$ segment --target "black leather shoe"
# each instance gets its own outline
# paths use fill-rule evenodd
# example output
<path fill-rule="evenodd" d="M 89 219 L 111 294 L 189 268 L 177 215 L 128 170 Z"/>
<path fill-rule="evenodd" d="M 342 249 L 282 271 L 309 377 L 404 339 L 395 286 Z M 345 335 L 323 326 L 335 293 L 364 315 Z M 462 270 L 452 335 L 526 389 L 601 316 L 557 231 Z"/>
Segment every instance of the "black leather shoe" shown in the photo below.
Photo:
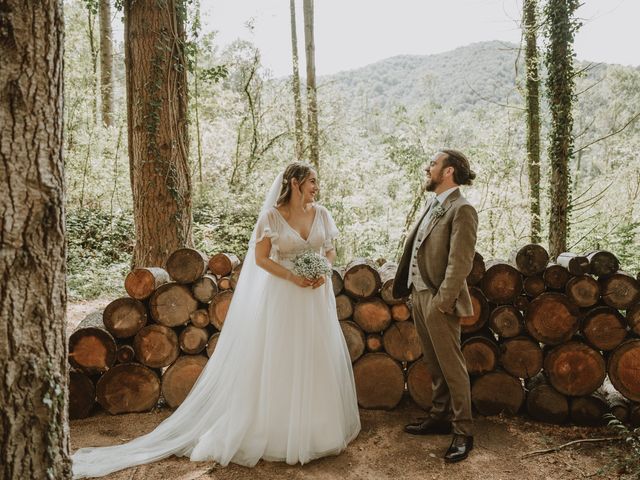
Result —
<path fill-rule="evenodd" d="M 444 457 L 446 463 L 453 463 L 461 461 L 467 458 L 469 453 L 473 448 L 473 436 L 469 436 L 458 434 L 454 434 L 453 437 L 452 442 Z"/>
<path fill-rule="evenodd" d="M 431 417 L 430 417 L 419 423 L 410 423 L 404 427 L 404 431 L 409 434 L 418 435 L 443 434 L 447 434 L 451 433 L 452 426 L 450 421 Z"/>

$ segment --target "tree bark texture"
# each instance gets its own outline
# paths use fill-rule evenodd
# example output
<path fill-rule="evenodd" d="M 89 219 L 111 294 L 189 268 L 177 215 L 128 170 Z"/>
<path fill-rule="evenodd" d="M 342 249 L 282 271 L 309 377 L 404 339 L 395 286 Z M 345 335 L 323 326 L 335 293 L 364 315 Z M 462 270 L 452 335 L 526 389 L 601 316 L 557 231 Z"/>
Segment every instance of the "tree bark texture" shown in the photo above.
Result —
<path fill-rule="evenodd" d="M 527 153 L 529 180 L 530 204 L 530 237 L 532 244 L 540 243 L 541 239 L 540 184 L 540 137 L 539 62 L 537 39 L 538 22 L 537 17 L 537 0 L 525 0 L 523 6 L 523 27 L 525 43 L 526 89 L 527 137 Z"/>
<path fill-rule="evenodd" d="M 124 1 L 125 35 L 125 53 L 129 142 L 129 156 L 133 197 L 136 241 L 133 258 L 133 267 L 163 267 L 170 253 L 179 248 L 192 246 L 191 181 L 188 157 L 187 104 L 187 85 L 184 46 L 185 35 L 184 26 L 185 4 L 180 0 L 158 2 L 151 0 Z"/>
<path fill-rule="evenodd" d="M 295 0 L 290 0 L 291 33 L 292 51 L 292 60 L 293 68 L 292 85 L 295 113 L 295 135 L 296 157 L 298 161 L 302 161 L 304 152 L 304 129 L 302 111 L 300 83 L 298 55 L 297 34 L 296 19 Z"/>
<path fill-rule="evenodd" d="M 0 444 L 0 477 L 4 479 L 71 479 L 67 413 L 67 349 L 65 336 L 66 280 L 66 249 L 65 245 L 63 139 L 63 14 L 61 1 L 42 0 L 38 2 L 18 0 L 2 0 L 0 5 L 0 145 L 0 319 Z"/>
<path fill-rule="evenodd" d="M 319 174 L 319 137 L 318 114 L 315 63 L 314 22 L 314 0 L 304 0 L 303 5 L 305 36 L 305 40 L 307 83 L 308 130 L 309 152 L 309 160 Z"/>
<path fill-rule="evenodd" d="M 574 139 L 572 131 L 573 125 L 572 109 L 574 97 L 575 75 L 573 63 L 573 39 L 580 24 L 574 19 L 574 14 L 579 5 L 579 0 L 549 0 L 545 8 L 548 42 L 546 61 L 548 74 L 546 84 L 552 118 L 549 143 L 549 156 L 551 167 L 549 232 L 549 242 L 550 254 L 554 258 L 567 250 L 568 224 L 570 204 L 570 161 L 572 157 Z"/>
<path fill-rule="evenodd" d="M 99 11 L 100 33 L 100 81 L 102 121 L 105 126 L 113 126 L 113 78 L 112 74 L 113 58 L 112 33 L 111 18 L 111 0 L 100 0 Z"/>

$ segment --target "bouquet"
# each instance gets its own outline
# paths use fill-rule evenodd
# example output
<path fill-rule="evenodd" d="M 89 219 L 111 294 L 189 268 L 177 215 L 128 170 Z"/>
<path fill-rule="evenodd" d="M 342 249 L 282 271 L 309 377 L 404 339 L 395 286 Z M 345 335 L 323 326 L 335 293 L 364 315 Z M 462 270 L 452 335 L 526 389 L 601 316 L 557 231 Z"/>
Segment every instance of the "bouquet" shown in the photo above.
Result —
<path fill-rule="evenodd" d="M 313 251 L 307 251 L 296 256 L 293 261 L 293 271 L 295 274 L 308 279 L 315 279 L 332 272 L 331 266 L 327 258 Z"/>

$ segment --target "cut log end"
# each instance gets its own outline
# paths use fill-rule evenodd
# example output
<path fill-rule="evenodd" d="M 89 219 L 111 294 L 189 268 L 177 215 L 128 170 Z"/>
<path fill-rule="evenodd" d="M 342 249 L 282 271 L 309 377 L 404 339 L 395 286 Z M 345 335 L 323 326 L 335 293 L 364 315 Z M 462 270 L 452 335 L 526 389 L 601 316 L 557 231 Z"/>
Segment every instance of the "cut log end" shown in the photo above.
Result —
<path fill-rule="evenodd" d="M 505 340 L 500 347 L 501 353 L 500 358 L 500 362 L 502 366 L 507 372 L 516 377 L 526 379 L 536 376 L 542 370 L 543 364 L 543 352 L 538 343 L 528 337 L 523 336 Z"/>
<path fill-rule="evenodd" d="M 381 289 L 381 279 L 376 266 L 371 260 L 359 258 L 354 260 L 347 265 L 344 276 L 344 288 L 345 292 L 354 298 L 360 299 L 369 298 L 375 295 Z"/>
<path fill-rule="evenodd" d="M 168 405 L 173 408 L 177 408 L 185 399 L 205 367 L 208 359 L 204 356 L 200 355 L 185 355 L 177 359 L 165 372 L 162 377 L 162 393 Z"/>
<path fill-rule="evenodd" d="M 232 254 L 228 253 L 218 253 L 210 258 L 208 262 L 208 266 L 210 271 L 219 277 L 222 277 L 230 275 L 234 268 L 240 264 L 238 257 Z"/>
<path fill-rule="evenodd" d="M 189 248 L 182 248 L 173 252 L 168 259 L 166 265 L 166 269 L 173 280 L 181 284 L 192 283 L 205 274 L 207 266 L 207 256 L 196 250 Z"/>
<path fill-rule="evenodd" d="M 355 322 L 349 321 L 342 321 L 340 324 L 348 349 L 350 357 L 352 363 L 362 356 L 365 350 L 365 337 L 363 332 Z"/>
<path fill-rule="evenodd" d="M 411 322 L 393 322 L 389 328 L 383 333 L 383 340 L 384 350 L 394 359 L 401 362 L 411 362 L 417 360 L 422 354 L 422 350 L 420 340 L 415 325 Z"/>
<path fill-rule="evenodd" d="M 400 401 L 404 392 L 404 377 L 401 365 L 385 353 L 369 353 L 362 357 L 354 364 L 353 369 L 357 395 L 359 405 L 364 408 L 379 409 L 393 409 Z"/>
<path fill-rule="evenodd" d="M 489 416 L 504 413 L 511 415 L 517 414 L 523 404 L 525 397 L 525 393 L 520 380 L 504 372 L 498 371 L 494 371 L 486 374 L 477 378 L 473 384 L 471 393 L 472 399 L 472 403 L 481 414 Z"/>
<path fill-rule="evenodd" d="M 140 364 L 130 363 L 117 365 L 104 374 L 98 381 L 96 391 L 98 403 L 108 412 L 112 414 L 141 412 L 148 411 L 155 407 L 160 395 L 160 381 L 157 375 L 150 369 Z"/>
<path fill-rule="evenodd" d="M 366 300 L 362 300 L 355 305 L 353 316 L 354 321 L 366 332 L 371 333 L 382 332 L 391 324 L 392 320 L 390 308 L 385 302 L 378 298 L 373 298 Z"/>
<path fill-rule="evenodd" d="M 145 305 L 141 301 L 128 297 L 124 297 L 112 301 L 105 309 L 103 313 L 103 322 L 106 329 L 116 338 L 126 338 L 134 336 L 147 322 L 147 314 Z"/>
<path fill-rule="evenodd" d="M 148 267 L 146 268 L 137 268 L 131 271 L 125 279 L 125 289 L 129 296 L 137 300 L 145 300 L 161 285 L 170 281 L 169 275 L 167 271 L 158 267 Z"/>
<path fill-rule="evenodd" d="M 218 330 L 222 330 L 233 296 L 233 292 L 225 290 L 216 295 L 209 305 L 208 312 L 211 324 Z"/>
<path fill-rule="evenodd" d="M 578 341 L 571 341 L 556 347 L 547 354 L 544 360 L 544 369 L 552 386 L 562 394 L 570 396 L 584 396 L 592 393 L 599 388 L 606 376 L 605 363 L 601 353 Z"/>

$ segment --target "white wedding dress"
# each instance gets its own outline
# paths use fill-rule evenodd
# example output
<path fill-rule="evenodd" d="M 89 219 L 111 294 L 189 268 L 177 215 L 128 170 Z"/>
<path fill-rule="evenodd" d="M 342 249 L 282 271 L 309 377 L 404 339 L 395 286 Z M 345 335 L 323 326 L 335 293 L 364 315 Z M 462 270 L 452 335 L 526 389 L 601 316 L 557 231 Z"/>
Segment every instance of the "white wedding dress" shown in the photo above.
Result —
<path fill-rule="evenodd" d="M 283 177 L 279 177 L 274 183 L 254 231 L 241 276 L 214 354 L 182 405 L 153 431 L 126 444 L 111 447 L 81 448 L 72 457 L 74 478 L 102 476 L 120 469 L 152 462 L 172 455 L 187 456 L 195 461 L 212 460 L 224 466 L 231 462 L 252 467 L 261 459 L 304 464 L 316 458 L 339 453 L 360 432 L 360 422 L 354 381 L 348 350 L 337 318 L 335 301 L 330 280 L 318 289 L 302 288 L 268 273 L 255 265 L 255 243 L 268 235 L 272 243 L 271 258 L 290 269 L 294 255 L 308 249 L 323 253 L 338 232 L 329 212 L 322 206 L 316 205 L 315 218 L 308 239 L 303 239 L 272 206 Z"/>

